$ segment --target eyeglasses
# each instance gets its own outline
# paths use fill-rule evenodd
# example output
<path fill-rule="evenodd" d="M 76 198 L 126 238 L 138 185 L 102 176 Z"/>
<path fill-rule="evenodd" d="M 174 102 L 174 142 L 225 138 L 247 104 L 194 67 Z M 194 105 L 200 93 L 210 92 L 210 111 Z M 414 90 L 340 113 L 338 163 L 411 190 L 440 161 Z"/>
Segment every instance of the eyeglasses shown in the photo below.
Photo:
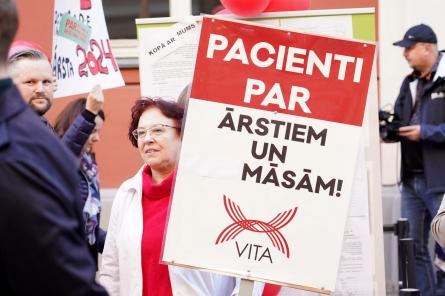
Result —
<path fill-rule="evenodd" d="M 133 131 L 132 132 L 133 137 L 137 140 L 142 140 L 146 138 L 147 132 L 151 137 L 155 138 L 163 136 L 167 131 L 167 128 L 172 128 L 179 129 L 179 128 L 174 126 L 163 124 L 157 124 L 150 127 L 151 128 L 146 128 L 142 127 L 138 128 Z"/>

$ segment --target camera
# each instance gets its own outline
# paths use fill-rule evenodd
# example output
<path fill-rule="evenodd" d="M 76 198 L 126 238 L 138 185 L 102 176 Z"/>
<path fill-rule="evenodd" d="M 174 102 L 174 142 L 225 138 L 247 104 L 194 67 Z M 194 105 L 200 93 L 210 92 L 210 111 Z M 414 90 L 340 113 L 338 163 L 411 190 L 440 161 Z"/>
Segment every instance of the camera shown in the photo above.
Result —
<path fill-rule="evenodd" d="M 386 142 L 395 142 L 400 141 L 399 130 L 401 126 L 401 122 L 396 118 L 394 114 L 387 111 L 379 110 L 379 128 L 380 138 Z"/>

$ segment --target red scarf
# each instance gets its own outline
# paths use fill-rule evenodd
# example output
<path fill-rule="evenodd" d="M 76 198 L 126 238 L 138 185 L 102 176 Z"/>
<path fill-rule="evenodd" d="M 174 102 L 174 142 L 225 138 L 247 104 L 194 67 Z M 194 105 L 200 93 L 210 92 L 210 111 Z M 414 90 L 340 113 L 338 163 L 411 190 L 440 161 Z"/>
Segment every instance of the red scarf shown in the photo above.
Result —
<path fill-rule="evenodd" d="M 151 169 L 147 166 L 144 170 L 142 175 L 143 179 L 143 196 L 142 200 L 143 216 L 143 230 L 141 252 L 143 283 L 143 296 L 172 296 L 171 285 L 167 265 L 160 264 L 160 256 L 166 222 L 168 208 L 172 186 L 174 172 L 159 184 L 154 184 L 151 175 Z M 273 296 L 278 295 L 281 287 L 270 284 L 266 284 L 262 296 Z"/>
<path fill-rule="evenodd" d="M 142 197 L 143 223 L 143 231 L 141 245 L 141 258 L 143 285 L 143 296 L 171 296 L 172 292 L 168 270 L 168 266 L 160 263 L 160 257 L 168 209 L 173 178 L 173 173 L 160 183 L 158 184 L 153 183 L 150 167 L 146 167 L 143 172 L 142 177 L 143 184 Z"/>

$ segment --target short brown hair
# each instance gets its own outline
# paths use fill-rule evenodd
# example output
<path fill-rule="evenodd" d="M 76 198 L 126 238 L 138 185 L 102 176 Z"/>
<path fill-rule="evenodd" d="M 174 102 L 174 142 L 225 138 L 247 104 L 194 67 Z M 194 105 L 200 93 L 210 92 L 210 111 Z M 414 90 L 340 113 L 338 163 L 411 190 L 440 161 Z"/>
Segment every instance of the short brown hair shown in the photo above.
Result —
<path fill-rule="evenodd" d="M 16 5 L 16 0 L 0 0 L 0 54 L 1 64 L 6 64 L 7 57 L 9 49 L 16 34 L 18 27 L 18 17 Z"/>
<path fill-rule="evenodd" d="M 133 137 L 132 133 L 138 126 L 139 120 L 143 113 L 147 110 L 153 108 L 159 109 L 164 116 L 175 121 L 178 128 L 177 131 L 179 134 L 181 130 L 182 121 L 184 113 L 184 108 L 175 102 L 166 100 L 156 97 L 141 97 L 136 101 L 131 110 L 131 120 L 128 132 L 128 137 L 133 146 L 137 148 L 137 140 Z"/>
<path fill-rule="evenodd" d="M 30 60 L 37 61 L 41 60 L 46 61 L 49 63 L 48 57 L 42 52 L 36 49 L 31 48 L 27 48 L 16 52 L 9 57 L 8 58 L 8 68 L 9 74 L 12 78 L 16 78 L 17 76 L 21 74 L 22 73 L 17 72 L 17 64 L 22 60 Z"/>

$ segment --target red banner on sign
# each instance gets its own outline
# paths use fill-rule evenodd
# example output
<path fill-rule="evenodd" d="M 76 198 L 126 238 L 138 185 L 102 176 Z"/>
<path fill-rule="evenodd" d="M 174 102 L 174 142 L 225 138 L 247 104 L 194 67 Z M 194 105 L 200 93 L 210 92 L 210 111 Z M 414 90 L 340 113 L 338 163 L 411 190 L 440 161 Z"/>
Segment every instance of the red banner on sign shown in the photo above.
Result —
<path fill-rule="evenodd" d="M 248 24 L 204 17 L 196 63 L 191 98 L 239 106 L 283 113 L 352 125 L 361 126 L 365 107 L 375 48 L 373 44 L 317 36 Z"/>

